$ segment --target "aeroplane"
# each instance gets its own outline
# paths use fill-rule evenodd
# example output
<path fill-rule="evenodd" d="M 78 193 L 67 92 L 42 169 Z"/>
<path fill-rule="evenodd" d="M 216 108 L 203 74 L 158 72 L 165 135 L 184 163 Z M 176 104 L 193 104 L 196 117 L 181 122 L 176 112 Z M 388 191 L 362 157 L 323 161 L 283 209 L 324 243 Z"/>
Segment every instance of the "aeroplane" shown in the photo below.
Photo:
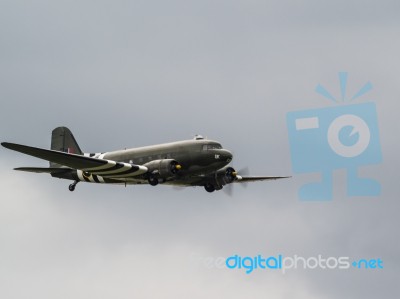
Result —
<path fill-rule="evenodd" d="M 203 186 L 207 192 L 213 192 L 221 189 L 225 186 L 232 183 L 241 183 L 289 178 L 285 176 L 248 176 L 240 175 L 233 167 L 229 165 L 233 157 L 231 152 L 223 148 L 219 142 L 206 139 L 197 134 L 194 139 L 142 147 L 99 153 L 83 153 L 71 132 L 67 127 L 57 127 L 52 131 L 51 150 L 6 142 L 0 143 L 3 147 L 49 161 L 51 167 L 20 167 L 15 170 L 37 173 L 47 173 L 53 177 L 74 181 L 69 186 L 69 191 L 74 191 L 76 186 L 80 182 L 132 185 L 138 184 L 188 186 Z"/>

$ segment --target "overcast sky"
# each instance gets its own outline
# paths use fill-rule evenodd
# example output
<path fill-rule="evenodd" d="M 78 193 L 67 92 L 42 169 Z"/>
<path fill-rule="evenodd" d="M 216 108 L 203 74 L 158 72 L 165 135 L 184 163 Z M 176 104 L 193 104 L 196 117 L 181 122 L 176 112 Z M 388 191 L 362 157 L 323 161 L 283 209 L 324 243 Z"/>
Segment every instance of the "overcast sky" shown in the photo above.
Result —
<path fill-rule="evenodd" d="M 256 1 L 51 1 L 1 0 L 0 8 L 0 140 L 48 148 L 52 129 L 61 125 L 69 127 L 84 152 L 100 152 L 191 138 L 198 133 L 220 142 L 235 154 L 233 164 L 238 169 L 247 166 L 254 175 L 293 175 L 285 113 L 305 109 L 331 107 L 331 103 L 315 92 L 317 84 L 323 85 L 335 96 L 340 96 L 338 72 L 348 71 L 348 90 L 351 95 L 369 80 L 374 89 L 359 99 L 358 103 L 374 101 L 377 107 L 383 163 L 360 168 L 361 175 L 377 179 L 382 185 L 381 196 L 351 198 L 346 195 L 346 171 L 334 171 L 334 199 L 330 202 L 301 202 L 297 196 L 299 186 L 318 179 L 318 174 L 296 174 L 288 180 L 250 184 L 246 189 L 236 186 L 232 198 L 223 192 L 208 193 L 202 188 L 175 189 L 165 186 L 107 186 L 80 183 L 72 194 L 68 189 L 69 181 L 55 179 L 45 175 L 15 172 L 11 168 L 21 166 L 46 166 L 47 162 L 0 148 L 0 298 L 188 298 L 397 298 L 400 293 L 398 279 L 400 272 L 398 153 L 400 149 L 398 120 L 400 85 L 400 1 Z M 348 256 L 354 258 L 382 258 L 384 270 L 293 270 L 285 274 L 273 270 L 259 271 L 247 275 L 242 271 L 208 266 L 201 258 L 227 257 L 234 254 L 250 255 Z"/>

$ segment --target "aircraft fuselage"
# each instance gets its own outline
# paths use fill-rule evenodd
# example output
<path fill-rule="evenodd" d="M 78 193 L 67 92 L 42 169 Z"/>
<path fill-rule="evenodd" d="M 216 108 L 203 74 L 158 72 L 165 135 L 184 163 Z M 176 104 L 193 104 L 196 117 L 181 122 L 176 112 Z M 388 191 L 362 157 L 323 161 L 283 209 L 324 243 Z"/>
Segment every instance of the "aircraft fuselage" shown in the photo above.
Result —
<path fill-rule="evenodd" d="M 227 150 L 222 148 L 221 144 L 214 141 L 201 139 L 203 140 L 189 140 L 142 147 L 115 151 L 104 153 L 99 155 L 99 158 L 140 165 L 143 165 L 155 160 L 170 159 L 176 160 L 182 167 L 180 172 L 183 174 L 191 174 L 206 173 L 210 171 L 217 170 L 229 164 L 232 160 L 232 154 Z"/>

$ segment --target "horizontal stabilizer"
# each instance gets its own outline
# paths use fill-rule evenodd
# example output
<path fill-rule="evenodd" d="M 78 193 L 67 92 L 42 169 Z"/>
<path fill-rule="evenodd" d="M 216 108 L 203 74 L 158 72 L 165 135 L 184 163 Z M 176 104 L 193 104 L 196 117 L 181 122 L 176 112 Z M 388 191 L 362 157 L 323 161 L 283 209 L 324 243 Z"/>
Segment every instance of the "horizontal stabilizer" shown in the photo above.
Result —
<path fill-rule="evenodd" d="M 63 165 L 75 169 L 83 169 L 102 166 L 107 164 L 107 160 L 93 158 L 80 155 L 72 154 L 67 153 L 58 151 L 44 149 L 22 145 L 5 142 L 1 143 L 1 145 L 9 149 L 13 150 L 29 155 L 42 159 Z"/>
<path fill-rule="evenodd" d="M 66 172 L 68 172 L 72 169 L 68 168 L 50 168 L 32 167 L 20 167 L 18 168 L 14 168 L 14 170 L 30 172 L 37 173 L 45 173 L 52 174 L 56 173 L 58 174 Z"/>
<path fill-rule="evenodd" d="M 136 176 L 148 171 L 147 167 L 140 165 L 136 165 L 129 163 L 120 162 L 90 157 L 57 151 L 44 149 L 22 145 L 5 142 L 1 143 L 1 145 L 9 149 L 13 150 L 58 164 L 71 168 L 84 171 L 105 177 L 117 177 L 122 178 Z M 35 168 L 23 168 L 17 170 L 32 171 Z"/>

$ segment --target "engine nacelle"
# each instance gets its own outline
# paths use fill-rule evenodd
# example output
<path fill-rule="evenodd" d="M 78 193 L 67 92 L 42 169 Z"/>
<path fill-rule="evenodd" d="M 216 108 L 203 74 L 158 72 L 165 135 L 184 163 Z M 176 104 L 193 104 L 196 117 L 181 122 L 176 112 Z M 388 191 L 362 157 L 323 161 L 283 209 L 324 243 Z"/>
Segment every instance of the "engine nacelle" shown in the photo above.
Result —
<path fill-rule="evenodd" d="M 142 165 L 148 168 L 148 173 L 153 174 L 151 175 L 156 176 L 164 178 L 170 177 L 176 175 L 182 167 L 181 166 L 176 160 L 170 159 L 162 159 L 158 160 L 154 160 Z"/>
<path fill-rule="evenodd" d="M 230 167 L 224 167 L 216 172 L 215 177 L 215 186 L 217 190 L 222 188 L 222 186 L 229 184 L 236 180 L 237 176 L 237 173 L 234 168 Z"/>

